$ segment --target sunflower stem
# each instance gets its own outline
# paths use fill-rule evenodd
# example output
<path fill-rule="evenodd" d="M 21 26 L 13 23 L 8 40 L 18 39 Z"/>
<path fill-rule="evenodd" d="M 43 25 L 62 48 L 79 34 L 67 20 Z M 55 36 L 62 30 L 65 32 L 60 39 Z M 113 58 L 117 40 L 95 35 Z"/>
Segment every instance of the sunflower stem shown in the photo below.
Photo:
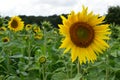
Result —
<path fill-rule="evenodd" d="M 78 58 L 77 68 L 77 72 L 79 75 L 80 71 L 80 63 Z"/>
<path fill-rule="evenodd" d="M 32 37 L 31 33 L 29 33 L 29 37 L 28 46 L 28 52 L 27 50 L 28 54 L 28 61 L 29 59 L 28 63 L 30 64 L 31 59 L 30 61 L 31 55 L 31 49 Z"/>
<path fill-rule="evenodd" d="M 20 76 L 21 80 L 24 80 L 24 77 L 21 73 Z"/>
<path fill-rule="evenodd" d="M 28 47 L 28 52 L 29 64 L 30 62 L 30 56 L 31 55 L 30 51 L 31 53 L 30 48 L 30 42 L 29 40 Z"/>
<path fill-rule="evenodd" d="M 9 56 L 9 52 L 7 55 L 7 67 L 8 71 L 7 72 L 9 76 L 10 70 L 10 63 Z"/>
<path fill-rule="evenodd" d="M 43 45 L 44 43 L 44 48 L 43 53 L 46 54 L 46 48 L 47 46 L 46 45 L 47 41 L 46 43 L 47 39 L 46 41 L 46 34 L 45 36 L 46 32 L 46 29 L 44 27 L 44 35 L 43 33 L 44 37 L 44 41 Z"/>
<path fill-rule="evenodd" d="M 110 80 L 108 79 L 109 77 L 109 70 L 107 66 L 106 69 L 106 80 Z M 108 67 L 109 60 L 109 56 L 107 54 L 106 56 L 106 64 Z"/>
<path fill-rule="evenodd" d="M 43 54 L 46 55 L 48 53 L 46 51 L 47 43 L 46 30 L 46 29 L 43 25 L 43 36 L 44 40 L 43 45 Z M 43 80 L 46 80 L 45 70 L 45 66 L 46 65 L 42 64 L 42 74 Z"/>
<path fill-rule="evenodd" d="M 72 74 L 73 64 L 71 62 L 71 67 L 70 78 L 72 78 Z"/>
<path fill-rule="evenodd" d="M 45 75 L 45 67 L 43 63 L 42 68 L 42 70 L 43 80 L 46 80 Z"/>
<path fill-rule="evenodd" d="M 11 69 L 10 63 L 10 59 L 11 51 L 9 51 L 9 54 L 8 52 L 6 58 L 7 56 L 7 72 L 9 76 Z"/>

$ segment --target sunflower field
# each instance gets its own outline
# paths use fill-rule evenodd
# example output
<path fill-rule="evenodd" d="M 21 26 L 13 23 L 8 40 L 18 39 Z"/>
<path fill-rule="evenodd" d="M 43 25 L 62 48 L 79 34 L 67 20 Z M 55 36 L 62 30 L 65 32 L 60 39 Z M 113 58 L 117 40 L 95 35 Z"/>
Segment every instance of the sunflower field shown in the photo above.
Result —
<path fill-rule="evenodd" d="M 88 8 L 87 8 L 83 6 L 83 10 L 77 13 L 76 14 L 73 10 L 69 15 L 68 13 L 67 18 L 63 16 L 61 16 L 62 22 L 62 24 L 58 24 L 59 28 L 55 28 L 49 21 L 45 21 L 41 22 L 41 25 L 33 24 L 24 24 L 24 21 L 18 16 L 14 16 L 12 17 L 8 20 L 4 18 L 0 17 L 0 23 L 2 23 L 2 26 L 0 26 L 0 80 L 120 80 L 120 26 L 113 23 L 109 24 L 105 24 L 104 22 L 105 16 L 103 16 L 97 15 L 92 12 L 88 12 Z"/>

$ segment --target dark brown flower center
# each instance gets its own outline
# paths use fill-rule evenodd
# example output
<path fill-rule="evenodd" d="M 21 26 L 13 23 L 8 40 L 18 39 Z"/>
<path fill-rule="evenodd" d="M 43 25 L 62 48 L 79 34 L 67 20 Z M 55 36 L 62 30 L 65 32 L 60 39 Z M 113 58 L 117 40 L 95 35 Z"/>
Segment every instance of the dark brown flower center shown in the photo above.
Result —
<path fill-rule="evenodd" d="M 27 26 L 29 28 L 32 26 Z"/>
<path fill-rule="evenodd" d="M 71 40 L 76 46 L 84 48 L 88 47 L 93 41 L 94 37 L 94 31 L 92 27 L 88 24 L 83 22 L 76 22 L 78 23 L 74 23 L 70 28 L 70 36 Z"/>
<path fill-rule="evenodd" d="M 3 39 L 3 42 L 8 42 L 8 39 Z"/>
<path fill-rule="evenodd" d="M 18 22 L 15 20 L 14 19 L 11 23 L 11 25 L 13 28 L 17 28 L 18 26 Z"/>
<path fill-rule="evenodd" d="M 0 31 L 5 31 L 5 29 L 4 28 L 0 28 Z"/>

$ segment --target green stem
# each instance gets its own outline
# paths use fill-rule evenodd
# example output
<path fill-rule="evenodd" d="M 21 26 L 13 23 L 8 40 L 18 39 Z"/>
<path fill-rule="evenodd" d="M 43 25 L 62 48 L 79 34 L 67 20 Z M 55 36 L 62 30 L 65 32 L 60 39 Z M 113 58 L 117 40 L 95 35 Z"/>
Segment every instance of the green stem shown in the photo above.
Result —
<path fill-rule="evenodd" d="M 80 63 L 78 58 L 77 68 L 77 72 L 79 75 L 80 71 Z"/>
<path fill-rule="evenodd" d="M 41 80 L 41 66 L 39 69 L 39 76 L 40 80 Z"/>
<path fill-rule="evenodd" d="M 68 64 L 65 64 L 67 75 L 68 80 L 69 79 L 69 75 L 68 68 Z"/>
<path fill-rule="evenodd" d="M 10 70 L 10 66 L 9 61 L 10 63 L 9 57 L 8 53 L 9 54 L 8 52 L 7 57 L 7 69 L 8 69 L 7 73 L 9 76 Z"/>
<path fill-rule="evenodd" d="M 43 80 L 46 80 L 45 75 L 45 67 L 43 63 L 42 68 L 42 70 Z"/>
<path fill-rule="evenodd" d="M 43 46 L 43 54 L 46 55 L 46 50 L 47 44 L 45 43 L 47 43 L 46 30 L 44 27 L 43 32 L 44 41 Z M 42 74 L 43 80 L 46 80 L 45 69 L 45 64 L 42 64 Z"/>
<path fill-rule="evenodd" d="M 107 66 L 106 69 L 106 80 L 110 80 L 108 79 L 109 77 L 109 70 Z M 106 57 L 106 64 L 108 67 L 109 58 L 107 54 Z"/>
<path fill-rule="evenodd" d="M 7 72 L 9 76 L 10 70 L 10 58 L 9 58 L 11 54 L 11 50 L 8 54 L 7 52 L 7 67 L 8 71 Z"/>
<path fill-rule="evenodd" d="M 20 76 L 21 80 L 24 80 L 24 77 L 21 73 Z"/>
<path fill-rule="evenodd" d="M 106 80 L 108 80 L 108 69 L 106 69 Z"/>
<path fill-rule="evenodd" d="M 73 66 L 71 62 L 71 69 L 70 76 L 72 79 L 72 72 Z"/>
<path fill-rule="evenodd" d="M 28 46 L 28 58 L 30 64 L 31 51 L 31 41 L 29 39 Z M 31 36 L 28 37 L 31 38 Z"/>
<path fill-rule="evenodd" d="M 44 51 L 43 51 L 45 55 L 46 53 L 46 46 L 47 48 L 46 43 L 47 43 L 46 40 L 46 34 L 45 36 L 46 32 L 46 29 L 44 27 L 44 45 L 43 43 L 44 47 Z"/>
<path fill-rule="evenodd" d="M 30 44 L 29 42 L 29 47 L 28 52 L 29 60 L 30 62 L 30 56 L 31 55 L 30 51 L 31 53 L 30 48 Z"/>

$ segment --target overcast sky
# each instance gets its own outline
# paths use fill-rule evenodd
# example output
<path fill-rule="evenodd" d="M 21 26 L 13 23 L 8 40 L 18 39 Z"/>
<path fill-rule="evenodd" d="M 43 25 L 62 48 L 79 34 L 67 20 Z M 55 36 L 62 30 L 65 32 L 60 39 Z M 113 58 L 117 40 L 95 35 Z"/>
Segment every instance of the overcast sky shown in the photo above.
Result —
<path fill-rule="evenodd" d="M 43 16 L 47 16 L 55 14 L 61 14 L 65 13 L 63 14 L 70 13 L 73 9 L 76 12 L 81 11 L 82 7 L 82 5 L 86 5 L 84 6 L 88 7 L 89 11 L 94 11 L 95 14 L 99 14 L 102 15 L 106 14 L 109 6 L 114 6 L 119 5 L 120 7 L 120 0 L 0 0 L 0 15 L 5 16 L 10 16 L 21 15 L 25 15 L 30 16 L 28 15 Z"/>

